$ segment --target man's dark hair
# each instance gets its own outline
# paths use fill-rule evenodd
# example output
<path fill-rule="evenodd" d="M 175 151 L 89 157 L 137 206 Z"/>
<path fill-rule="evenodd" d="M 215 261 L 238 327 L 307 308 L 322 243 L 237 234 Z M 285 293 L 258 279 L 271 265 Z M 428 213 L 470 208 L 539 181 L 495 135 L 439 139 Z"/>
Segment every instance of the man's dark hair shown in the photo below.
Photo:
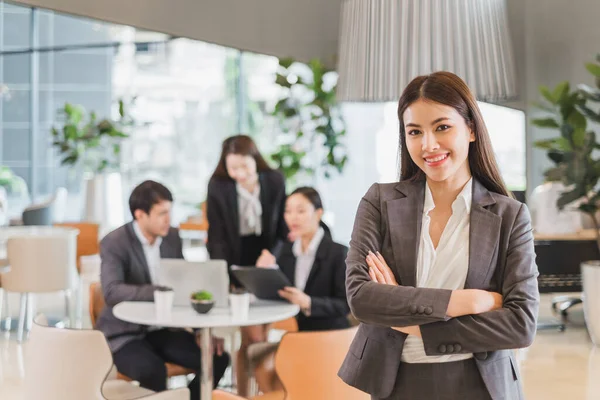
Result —
<path fill-rule="evenodd" d="M 135 220 L 135 211 L 139 209 L 143 211 L 147 214 L 149 214 L 152 206 L 161 202 L 162 201 L 168 201 L 172 202 L 173 198 L 171 192 L 163 185 L 157 182 L 150 180 L 146 180 L 133 189 L 129 199 L 129 205 L 132 216 Z"/>

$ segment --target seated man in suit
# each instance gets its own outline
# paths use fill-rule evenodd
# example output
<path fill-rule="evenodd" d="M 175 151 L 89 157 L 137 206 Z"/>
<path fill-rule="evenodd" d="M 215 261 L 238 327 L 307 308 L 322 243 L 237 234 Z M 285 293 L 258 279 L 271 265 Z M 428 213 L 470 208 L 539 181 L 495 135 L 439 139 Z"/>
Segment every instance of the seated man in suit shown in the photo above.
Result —
<path fill-rule="evenodd" d="M 128 377 L 140 382 L 141 386 L 156 391 L 166 390 L 167 380 L 165 362 L 171 362 L 198 371 L 200 370 L 201 353 L 193 334 L 184 330 L 162 329 L 158 327 L 150 327 L 129 323 L 118 319 L 113 315 L 112 308 L 121 301 L 153 301 L 153 293 L 158 288 L 155 279 L 161 258 L 183 258 L 182 243 L 177 229 L 170 227 L 170 215 L 173 198 L 169 190 L 159 183 L 152 181 L 145 181 L 135 188 L 131 194 L 129 201 L 130 210 L 134 220 L 110 233 L 100 243 L 101 267 L 101 282 L 106 305 L 99 318 L 97 326 L 106 336 L 117 370 Z M 229 355 L 222 352 L 222 346 L 214 346 L 217 350 L 214 356 L 214 384 L 218 383 L 229 363 Z M 191 399 L 197 400 L 199 396 L 199 372 L 190 384 Z"/>

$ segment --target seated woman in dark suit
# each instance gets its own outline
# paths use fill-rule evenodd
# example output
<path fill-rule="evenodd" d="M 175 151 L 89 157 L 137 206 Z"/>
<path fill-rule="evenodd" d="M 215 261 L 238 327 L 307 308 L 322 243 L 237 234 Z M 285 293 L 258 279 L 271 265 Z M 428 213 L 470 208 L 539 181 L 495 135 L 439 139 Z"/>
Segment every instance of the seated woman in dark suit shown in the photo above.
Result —
<path fill-rule="evenodd" d="M 285 288 L 278 294 L 290 302 L 300 306 L 301 311 L 296 317 L 300 331 L 330 330 L 348 328 L 350 324 L 347 316 L 350 312 L 346 297 L 345 279 L 347 247 L 333 241 L 329 229 L 321 220 L 323 213 L 322 201 L 318 192 L 311 187 L 302 187 L 295 190 L 286 200 L 284 216 L 287 225 L 295 241 L 285 243 L 277 260 L 267 249 L 263 251 L 257 262 L 258 267 L 270 267 L 276 263 L 294 286 Z M 274 390 L 279 386 L 277 378 L 272 369 L 272 357 L 266 357 L 256 371 L 256 379 L 263 392 Z"/>

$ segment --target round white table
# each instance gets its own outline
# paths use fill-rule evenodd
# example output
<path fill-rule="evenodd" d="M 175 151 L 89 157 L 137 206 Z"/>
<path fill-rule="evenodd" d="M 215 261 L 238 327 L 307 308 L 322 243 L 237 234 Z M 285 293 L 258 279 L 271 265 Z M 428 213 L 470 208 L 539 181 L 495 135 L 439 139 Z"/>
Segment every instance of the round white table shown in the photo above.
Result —
<path fill-rule="evenodd" d="M 248 319 L 235 319 L 230 313 L 229 308 L 214 308 L 207 314 L 199 314 L 194 311 L 191 306 L 175 306 L 168 318 L 161 319 L 157 318 L 154 302 L 123 302 L 116 305 L 112 310 L 115 317 L 124 321 L 142 325 L 157 326 L 168 328 L 192 328 L 201 329 L 201 348 L 202 354 L 201 365 L 200 390 L 202 399 L 211 399 L 213 387 L 213 367 L 212 328 L 225 327 L 234 327 L 267 324 L 287 319 L 298 314 L 300 310 L 298 306 L 284 302 L 258 300 L 250 305 Z"/>

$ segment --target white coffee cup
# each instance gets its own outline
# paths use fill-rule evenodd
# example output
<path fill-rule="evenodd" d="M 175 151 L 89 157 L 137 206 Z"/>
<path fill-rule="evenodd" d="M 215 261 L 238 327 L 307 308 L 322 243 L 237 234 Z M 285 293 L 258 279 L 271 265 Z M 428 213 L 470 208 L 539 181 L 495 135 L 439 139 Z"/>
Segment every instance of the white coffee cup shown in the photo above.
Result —
<path fill-rule="evenodd" d="M 154 298 L 155 310 L 157 318 L 161 320 L 168 319 L 171 317 L 171 312 L 173 307 L 174 295 L 174 291 L 170 290 L 154 290 Z"/>
<path fill-rule="evenodd" d="M 231 314 L 234 319 L 239 319 L 244 320 L 248 318 L 250 302 L 250 295 L 247 293 L 241 293 L 239 294 L 233 293 L 229 295 L 229 298 Z"/>

